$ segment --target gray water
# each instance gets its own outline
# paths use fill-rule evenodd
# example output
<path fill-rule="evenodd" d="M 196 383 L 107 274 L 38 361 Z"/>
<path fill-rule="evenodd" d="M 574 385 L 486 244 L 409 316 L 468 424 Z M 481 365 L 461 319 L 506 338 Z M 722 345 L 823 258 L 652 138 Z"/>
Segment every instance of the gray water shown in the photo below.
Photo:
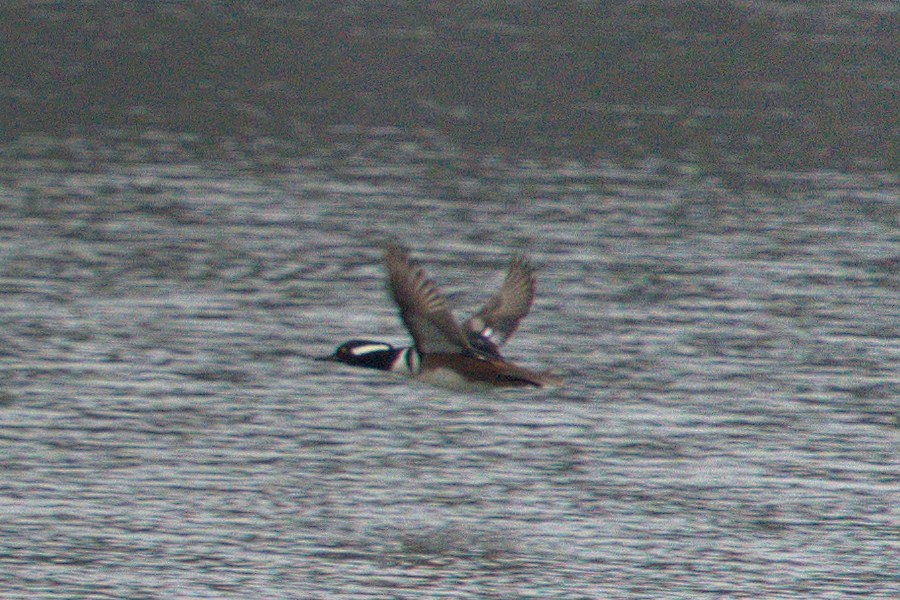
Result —
<path fill-rule="evenodd" d="M 203 0 L 190 3 L 25 2 L 2 7 L 0 113 L 0 598 L 40 598 L 895 598 L 900 596 L 900 179 L 897 166 L 897 7 L 887 2 L 556 3 L 468 3 L 455 10 L 438 3 L 221 3 Z M 526 252 L 539 270 L 538 298 L 504 355 L 527 368 L 552 371 L 565 382 L 557 389 L 458 394 L 383 374 L 311 360 L 353 337 L 410 342 L 384 287 L 380 247 L 391 238 L 407 244 L 464 318 L 500 284 L 511 255 Z"/>
<path fill-rule="evenodd" d="M 491 170 L 456 197 L 437 197 L 419 166 L 382 165 L 362 158 L 342 171 L 298 163 L 273 176 L 214 164 L 123 164 L 82 172 L 46 159 L 8 163 L 2 191 L 2 352 L 0 582 L 3 597 L 540 598 L 895 597 L 898 590 L 898 321 L 898 181 L 826 173 L 757 175 L 756 190 L 732 191 L 715 179 L 642 168 L 525 165 Z M 391 236 L 406 242 L 464 315 L 498 284 L 511 254 L 527 251 L 539 269 L 538 300 L 506 352 L 511 360 L 564 377 L 562 388 L 466 396 L 382 374 L 309 359 L 352 337 L 408 341 L 384 289 L 379 244 Z"/>

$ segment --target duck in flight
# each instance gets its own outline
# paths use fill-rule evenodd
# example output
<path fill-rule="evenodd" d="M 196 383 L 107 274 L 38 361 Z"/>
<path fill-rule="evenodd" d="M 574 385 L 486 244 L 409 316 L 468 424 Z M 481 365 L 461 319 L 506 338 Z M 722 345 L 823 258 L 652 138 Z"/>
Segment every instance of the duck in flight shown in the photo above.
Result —
<path fill-rule="evenodd" d="M 401 318 L 415 343 L 409 347 L 395 347 L 385 342 L 355 339 L 340 345 L 334 353 L 319 359 L 402 374 L 427 383 L 459 390 L 471 390 L 498 387 L 541 387 L 556 383 L 552 378 L 515 365 L 502 357 L 499 349 L 512 335 L 532 305 L 536 283 L 533 269 L 526 258 L 520 256 L 513 259 L 503 284 L 481 309 L 460 326 L 451 313 L 448 302 L 417 262 L 410 258 L 408 249 L 396 244 L 389 244 L 385 252 L 384 261 L 388 276 L 388 290 L 399 309 Z"/>

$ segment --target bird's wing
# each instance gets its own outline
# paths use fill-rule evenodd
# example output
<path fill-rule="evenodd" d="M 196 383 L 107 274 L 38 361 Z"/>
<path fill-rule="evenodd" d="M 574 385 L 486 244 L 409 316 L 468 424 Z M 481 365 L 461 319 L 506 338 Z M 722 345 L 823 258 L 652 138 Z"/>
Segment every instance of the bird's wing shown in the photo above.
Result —
<path fill-rule="evenodd" d="M 516 330 L 520 321 L 529 313 L 535 294 L 536 280 L 532 266 L 524 256 L 517 256 L 512 261 L 506 277 L 501 287 L 487 302 L 484 307 L 468 320 L 464 326 L 465 334 L 475 348 L 499 356 L 498 348 L 508 340 Z"/>
<path fill-rule="evenodd" d="M 410 258 L 407 250 L 399 244 L 389 244 L 384 259 L 388 275 L 388 288 L 393 299 L 399 307 L 402 320 L 412 336 L 417 349 L 422 353 L 451 353 L 472 352 L 472 348 L 452 314 L 446 300 L 437 287 L 427 276 L 422 268 Z"/>

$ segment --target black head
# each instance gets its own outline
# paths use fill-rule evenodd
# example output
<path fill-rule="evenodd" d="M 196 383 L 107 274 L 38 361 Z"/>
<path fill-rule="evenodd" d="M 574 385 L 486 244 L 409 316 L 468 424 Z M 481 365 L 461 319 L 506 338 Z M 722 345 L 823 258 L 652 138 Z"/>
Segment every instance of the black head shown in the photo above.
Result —
<path fill-rule="evenodd" d="M 338 347 L 334 354 L 319 358 L 318 360 L 335 361 L 354 366 L 386 370 L 390 370 L 391 366 L 396 355 L 400 350 L 386 343 L 368 340 L 351 340 Z"/>

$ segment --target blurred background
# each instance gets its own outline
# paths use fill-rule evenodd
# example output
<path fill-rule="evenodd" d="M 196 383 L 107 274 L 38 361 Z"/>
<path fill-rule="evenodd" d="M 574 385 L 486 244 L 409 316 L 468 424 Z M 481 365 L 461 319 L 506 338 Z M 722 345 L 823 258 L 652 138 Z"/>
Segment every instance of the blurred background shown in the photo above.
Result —
<path fill-rule="evenodd" d="M 76 137 L 111 146 L 155 131 L 181 135 L 178 145 L 184 151 L 210 150 L 230 140 L 248 149 L 269 142 L 295 153 L 334 151 L 347 138 L 360 139 L 373 127 L 394 127 L 411 137 L 439 140 L 465 152 L 529 158 L 632 161 L 653 158 L 696 164 L 699 168 L 732 171 L 744 168 L 891 170 L 897 169 L 898 19 L 895 2 L 685 2 L 681 1 L 532 3 L 528 2 L 197 2 L 13 1 L 0 8 L 4 24 L 0 105 L 0 135 L 7 144 L 33 133 L 64 139 Z"/>

